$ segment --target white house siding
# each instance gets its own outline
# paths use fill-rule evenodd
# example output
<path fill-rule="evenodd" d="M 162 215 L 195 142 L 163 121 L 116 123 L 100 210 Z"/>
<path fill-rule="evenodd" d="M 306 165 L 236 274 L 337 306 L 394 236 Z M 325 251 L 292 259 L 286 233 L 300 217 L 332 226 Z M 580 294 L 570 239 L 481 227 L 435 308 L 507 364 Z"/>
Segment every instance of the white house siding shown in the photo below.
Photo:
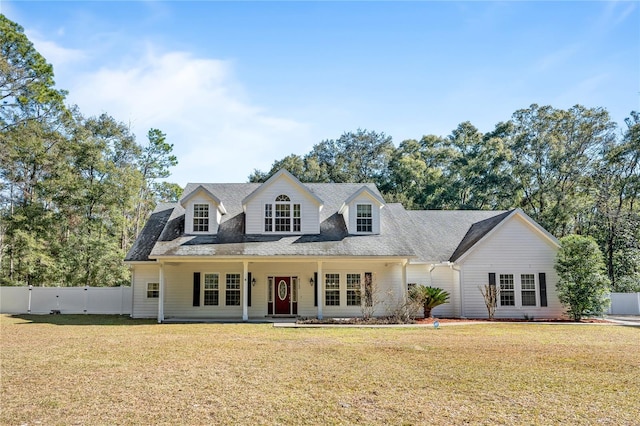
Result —
<path fill-rule="evenodd" d="M 301 208 L 301 234 L 319 234 L 319 208 L 316 201 L 300 188 L 285 177 L 281 178 L 262 188 L 260 193 L 254 198 L 250 199 L 246 206 L 246 212 L 245 225 L 247 234 L 260 234 L 264 233 L 264 205 L 268 203 L 273 204 L 277 196 L 283 194 L 288 196 L 291 200 L 291 204 L 300 204 Z"/>
<path fill-rule="evenodd" d="M 226 274 L 240 274 L 241 282 L 240 296 L 242 300 L 244 286 L 242 282 L 243 266 L 241 262 L 219 263 L 199 263 L 165 264 L 164 269 L 165 293 L 164 314 L 166 318 L 238 318 L 242 316 L 242 304 L 235 306 L 225 306 Z M 204 287 L 203 280 L 206 273 L 217 273 L 219 277 L 219 306 L 203 306 Z M 200 306 L 193 306 L 193 277 L 195 272 L 200 272 L 201 281 L 200 292 L 201 290 Z"/>
<path fill-rule="evenodd" d="M 157 317 L 158 305 L 158 298 L 147 298 L 147 283 L 153 282 L 159 284 L 159 266 L 154 263 L 148 265 L 140 264 L 133 265 L 132 276 L 132 312 L 131 316 L 134 318 L 153 318 Z"/>
<path fill-rule="evenodd" d="M 520 274 L 534 274 L 536 283 L 536 306 L 520 306 L 520 293 L 516 283 L 516 307 L 498 307 L 495 314 L 496 318 L 521 318 L 525 316 L 537 318 L 551 318 L 558 317 L 565 311 L 558 300 L 556 290 L 557 276 L 553 268 L 557 247 L 535 230 L 523 219 L 516 215 L 503 224 L 485 239 L 476 245 L 460 263 L 463 296 L 461 316 L 472 318 L 489 316 L 479 287 L 488 284 L 488 273 L 496 273 L 496 282 L 499 287 L 499 274 L 513 274 L 515 281 L 519 282 Z M 545 273 L 548 307 L 540 307 L 539 273 Z"/>
<path fill-rule="evenodd" d="M 429 264 L 416 264 L 407 266 L 407 282 L 425 286 L 430 286 L 440 288 L 446 291 L 450 294 L 449 302 L 433 309 L 432 315 L 438 317 L 452 317 L 459 316 L 460 296 L 459 286 L 454 282 L 454 271 L 448 266 L 432 266 Z"/>

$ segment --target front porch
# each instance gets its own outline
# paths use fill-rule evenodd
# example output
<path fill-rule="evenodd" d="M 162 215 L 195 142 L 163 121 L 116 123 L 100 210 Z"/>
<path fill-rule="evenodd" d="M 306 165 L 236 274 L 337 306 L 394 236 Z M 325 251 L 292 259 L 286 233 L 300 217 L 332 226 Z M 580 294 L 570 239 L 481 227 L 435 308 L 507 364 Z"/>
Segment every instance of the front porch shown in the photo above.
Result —
<path fill-rule="evenodd" d="M 404 297 L 406 289 L 406 261 L 391 259 L 300 260 L 276 261 L 269 259 L 256 259 L 246 260 L 218 259 L 174 262 L 169 260 L 161 260 L 158 265 L 159 288 L 157 294 L 157 322 L 268 322 L 291 321 L 298 317 L 309 317 L 321 319 L 325 317 L 357 317 L 363 315 L 363 305 L 378 302 L 375 296 L 384 294 L 384 299 Z M 375 315 L 384 315 L 384 306 L 372 306 Z"/>

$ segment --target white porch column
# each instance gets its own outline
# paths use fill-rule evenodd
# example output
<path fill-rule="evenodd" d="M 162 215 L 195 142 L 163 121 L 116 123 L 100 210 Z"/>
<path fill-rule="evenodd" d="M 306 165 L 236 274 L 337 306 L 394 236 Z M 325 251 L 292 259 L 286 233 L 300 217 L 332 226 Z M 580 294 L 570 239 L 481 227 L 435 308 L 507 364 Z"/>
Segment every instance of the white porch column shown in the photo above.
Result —
<path fill-rule="evenodd" d="M 243 280 L 242 303 L 242 321 L 248 321 L 248 284 L 249 286 L 248 279 L 248 261 L 243 261 Z"/>
<path fill-rule="evenodd" d="M 402 294 L 403 299 L 404 301 L 407 297 L 407 265 L 408 261 L 406 259 L 402 261 L 402 287 L 403 285 Z"/>
<path fill-rule="evenodd" d="M 164 274 L 164 270 L 163 272 L 164 267 L 162 263 L 160 263 L 159 268 L 159 287 L 158 310 L 158 318 L 157 316 L 158 323 L 162 323 L 164 320 L 164 299 L 165 289 Z"/>
<path fill-rule="evenodd" d="M 323 315 L 322 311 L 323 301 L 322 294 L 323 282 L 322 261 L 317 261 L 317 270 L 318 280 L 316 288 L 317 292 L 317 299 L 318 303 L 317 310 L 317 318 L 322 321 Z"/>

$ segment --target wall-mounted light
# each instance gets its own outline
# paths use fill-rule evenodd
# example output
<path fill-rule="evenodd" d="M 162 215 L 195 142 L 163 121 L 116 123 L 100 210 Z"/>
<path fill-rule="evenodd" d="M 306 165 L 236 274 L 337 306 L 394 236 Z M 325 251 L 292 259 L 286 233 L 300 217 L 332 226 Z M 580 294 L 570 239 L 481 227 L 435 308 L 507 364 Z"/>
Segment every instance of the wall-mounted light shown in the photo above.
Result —
<path fill-rule="evenodd" d="M 256 283 L 256 279 L 254 277 L 251 282 L 253 284 L 251 285 L 255 287 Z"/>
<path fill-rule="evenodd" d="M 309 281 L 311 287 L 312 286 L 314 285 L 314 279 L 312 276 Z"/>

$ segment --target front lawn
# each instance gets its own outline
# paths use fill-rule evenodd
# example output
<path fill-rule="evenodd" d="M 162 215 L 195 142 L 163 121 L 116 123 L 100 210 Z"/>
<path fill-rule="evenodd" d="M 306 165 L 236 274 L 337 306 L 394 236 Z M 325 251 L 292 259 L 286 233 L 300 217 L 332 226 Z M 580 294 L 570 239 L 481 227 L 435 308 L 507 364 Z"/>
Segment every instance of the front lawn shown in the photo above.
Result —
<path fill-rule="evenodd" d="M 640 328 L 605 325 L 487 324 L 447 326 L 439 328 L 325 328 L 303 329 L 275 328 L 268 324 L 157 324 L 120 317 L 94 316 L 1 316 L 1 425 L 66 424 L 492 424 L 636 424 L 640 391 Z"/>

